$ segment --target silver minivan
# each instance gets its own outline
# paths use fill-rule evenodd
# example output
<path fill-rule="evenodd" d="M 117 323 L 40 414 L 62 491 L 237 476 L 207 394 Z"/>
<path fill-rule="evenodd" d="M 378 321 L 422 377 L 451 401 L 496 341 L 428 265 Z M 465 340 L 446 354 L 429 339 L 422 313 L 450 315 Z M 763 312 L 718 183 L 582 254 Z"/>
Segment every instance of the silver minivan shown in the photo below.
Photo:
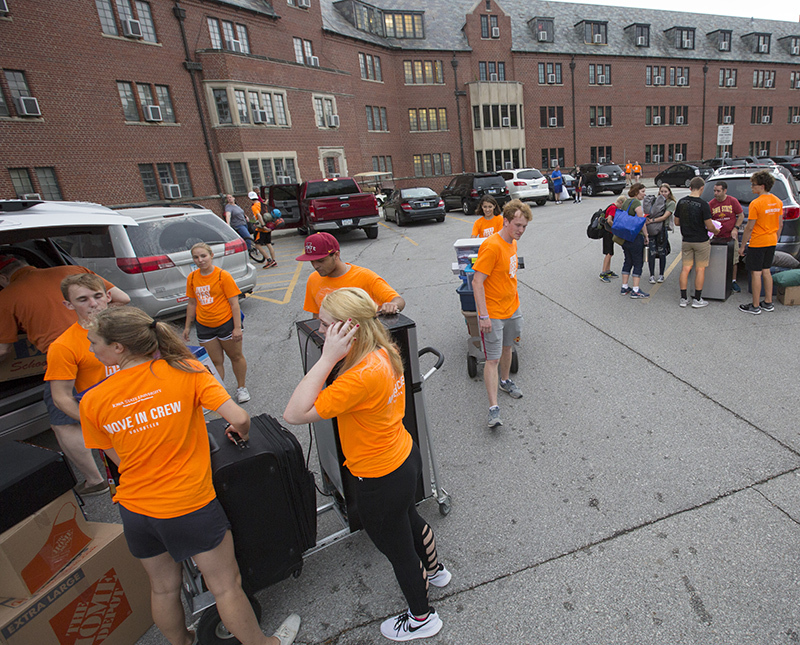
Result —
<path fill-rule="evenodd" d="M 184 315 L 187 303 L 186 293 L 186 278 L 196 267 L 191 259 L 190 247 L 197 242 L 204 242 L 210 245 L 214 253 L 215 264 L 231 274 L 243 294 L 252 293 L 257 281 L 257 269 L 249 262 L 246 245 L 243 239 L 220 218 L 210 210 L 188 206 L 175 207 L 149 207 L 122 209 L 114 212 L 130 217 L 138 223 L 136 227 L 112 226 L 105 231 L 92 235 L 57 235 L 52 238 L 77 264 L 84 266 L 104 277 L 128 294 L 132 304 L 142 309 L 154 318 L 173 319 Z"/>

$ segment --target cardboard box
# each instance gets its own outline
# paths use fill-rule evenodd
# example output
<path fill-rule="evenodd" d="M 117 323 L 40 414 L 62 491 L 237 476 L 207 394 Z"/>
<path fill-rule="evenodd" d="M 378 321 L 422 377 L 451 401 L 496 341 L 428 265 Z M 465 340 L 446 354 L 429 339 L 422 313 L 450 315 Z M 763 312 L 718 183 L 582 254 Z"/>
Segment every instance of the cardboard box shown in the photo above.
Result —
<path fill-rule="evenodd" d="M 28 342 L 26 335 L 19 335 L 17 342 L 13 343 L 10 354 L 0 362 L 0 382 L 46 373 L 46 354 L 41 353 L 37 348 Z"/>
<path fill-rule="evenodd" d="M 83 515 L 74 493 L 71 489 L 34 514 L 23 520 L 0 535 L 0 596 L 27 598 L 34 594 L 81 552 L 92 540 L 91 530 Z"/>
<path fill-rule="evenodd" d="M 779 285 L 778 290 L 778 299 L 781 304 L 788 306 L 800 305 L 800 286 L 783 287 Z"/>
<path fill-rule="evenodd" d="M 478 323 L 477 312 L 475 311 L 465 311 L 461 310 L 468 328 L 468 333 L 470 337 L 480 337 L 480 332 Z"/>
<path fill-rule="evenodd" d="M 152 624 L 150 608 L 150 587 L 147 575 L 139 561 L 130 554 L 120 524 L 91 524 L 91 531 L 95 537 L 85 551 L 38 594 L 31 599 L 0 602 L 0 644 L 7 645 L 133 645 Z"/>

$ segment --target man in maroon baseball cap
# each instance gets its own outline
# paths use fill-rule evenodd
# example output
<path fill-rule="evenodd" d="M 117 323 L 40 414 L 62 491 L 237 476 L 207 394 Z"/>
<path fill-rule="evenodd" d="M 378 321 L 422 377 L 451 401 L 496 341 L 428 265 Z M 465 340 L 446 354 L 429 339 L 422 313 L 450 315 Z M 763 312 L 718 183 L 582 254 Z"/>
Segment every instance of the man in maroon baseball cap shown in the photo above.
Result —
<path fill-rule="evenodd" d="M 305 253 L 297 257 L 297 261 L 310 261 L 315 271 L 309 276 L 306 287 L 304 309 L 317 318 L 322 300 L 330 292 L 343 287 L 358 287 L 364 289 L 370 296 L 382 314 L 396 314 L 405 307 L 405 300 L 377 274 L 369 269 L 341 261 L 339 243 L 333 235 L 322 232 L 309 235 L 305 241 Z"/>

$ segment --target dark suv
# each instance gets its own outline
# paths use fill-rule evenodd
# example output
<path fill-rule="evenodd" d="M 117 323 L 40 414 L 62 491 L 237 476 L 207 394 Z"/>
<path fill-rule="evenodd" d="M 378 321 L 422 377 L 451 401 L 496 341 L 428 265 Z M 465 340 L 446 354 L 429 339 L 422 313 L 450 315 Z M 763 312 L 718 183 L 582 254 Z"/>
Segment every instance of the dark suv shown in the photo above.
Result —
<path fill-rule="evenodd" d="M 504 179 L 498 173 L 466 173 L 453 178 L 449 184 L 441 191 L 440 195 L 445 204 L 445 210 L 454 210 L 460 208 L 466 216 L 474 214 L 480 199 L 485 195 L 493 197 L 501 207 L 511 199 Z"/>
<path fill-rule="evenodd" d="M 611 191 L 617 195 L 621 194 L 626 185 L 625 173 L 619 165 L 613 164 L 584 164 L 579 167 L 583 175 L 583 193 L 587 196 L 593 196 L 605 191 Z"/>

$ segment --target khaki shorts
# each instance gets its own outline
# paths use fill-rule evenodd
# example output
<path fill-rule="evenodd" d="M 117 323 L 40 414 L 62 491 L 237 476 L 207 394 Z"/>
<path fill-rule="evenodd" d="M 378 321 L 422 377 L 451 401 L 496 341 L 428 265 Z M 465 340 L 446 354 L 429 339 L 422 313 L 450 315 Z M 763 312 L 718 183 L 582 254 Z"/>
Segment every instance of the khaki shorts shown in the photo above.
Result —
<path fill-rule="evenodd" d="M 704 268 L 709 265 L 710 255 L 710 240 L 703 242 L 682 242 L 682 262 L 683 266 L 690 266 L 694 265 L 697 268 Z"/>

